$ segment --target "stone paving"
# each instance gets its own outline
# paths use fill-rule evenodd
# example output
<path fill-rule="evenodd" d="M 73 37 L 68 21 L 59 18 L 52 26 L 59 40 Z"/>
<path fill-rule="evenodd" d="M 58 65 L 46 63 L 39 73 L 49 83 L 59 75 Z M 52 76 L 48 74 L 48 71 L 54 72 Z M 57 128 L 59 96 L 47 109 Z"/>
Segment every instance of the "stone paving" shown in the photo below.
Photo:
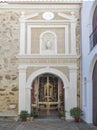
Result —
<path fill-rule="evenodd" d="M 0 121 L 0 130 L 97 130 L 97 127 L 91 126 L 93 125 L 89 125 L 87 124 L 82 122 L 80 123 L 75 123 L 72 121 L 63 121 L 59 119 L 51 120 L 53 119 L 34 119 L 34 121 L 30 122 L 31 121 L 24 122 L 17 121 L 19 122 L 12 121 Z"/>

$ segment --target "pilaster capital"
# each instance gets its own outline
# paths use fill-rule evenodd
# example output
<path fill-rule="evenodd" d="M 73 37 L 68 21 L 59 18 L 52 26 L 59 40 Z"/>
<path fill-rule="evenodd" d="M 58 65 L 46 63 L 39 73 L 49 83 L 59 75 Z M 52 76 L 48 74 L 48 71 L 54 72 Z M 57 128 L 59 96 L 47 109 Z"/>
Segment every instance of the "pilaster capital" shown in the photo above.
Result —
<path fill-rule="evenodd" d="M 21 72 L 24 72 L 25 74 L 27 67 L 27 65 L 19 65 L 18 69 L 20 73 Z"/>
<path fill-rule="evenodd" d="M 75 66 L 69 66 L 69 70 L 71 71 L 75 71 L 79 69 L 78 68 L 77 65 L 73 65 Z"/>
<path fill-rule="evenodd" d="M 22 23 L 26 22 L 25 21 L 24 17 L 25 19 L 24 12 L 21 12 L 21 17 L 19 19 L 20 22 Z"/>
<path fill-rule="evenodd" d="M 23 18 L 19 18 L 20 23 L 23 24 L 25 23 L 25 20 Z"/>
<path fill-rule="evenodd" d="M 77 19 L 73 19 L 75 20 L 71 20 L 71 26 L 75 27 L 76 27 L 77 21 Z M 75 25 L 76 26 L 74 26 L 74 25 Z"/>

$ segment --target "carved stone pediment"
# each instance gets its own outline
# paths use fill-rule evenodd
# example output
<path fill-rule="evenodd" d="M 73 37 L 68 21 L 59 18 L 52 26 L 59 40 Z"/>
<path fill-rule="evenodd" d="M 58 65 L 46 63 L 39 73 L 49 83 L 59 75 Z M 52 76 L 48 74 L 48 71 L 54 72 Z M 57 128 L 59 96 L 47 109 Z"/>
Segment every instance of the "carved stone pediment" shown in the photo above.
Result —
<path fill-rule="evenodd" d="M 74 13 L 75 12 L 71 12 L 71 16 L 70 14 L 68 15 L 64 13 L 58 13 L 58 15 L 62 18 L 64 18 L 64 20 L 75 20 L 76 19 Z"/>
<path fill-rule="evenodd" d="M 30 20 L 37 17 L 39 14 L 40 13 L 34 13 L 30 15 L 25 17 L 24 20 Z"/>
<path fill-rule="evenodd" d="M 30 15 L 26 16 L 24 12 L 21 12 L 21 15 L 20 20 L 25 20 L 23 21 L 28 20 L 32 20 L 32 19 L 37 17 L 39 14 L 40 13 L 33 13 Z"/>
<path fill-rule="evenodd" d="M 38 21 L 42 20 L 43 21 L 49 21 L 47 22 L 51 21 L 55 20 L 53 21 L 62 20 L 66 20 L 71 21 L 72 20 L 76 20 L 74 13 L 74 12 L 69 13 L 69 14 L 65 12 L 49 12 L 51 11 L 47 12 L 49 11 L 45 11 L 43 12 L 39 12 L 41 13 L 36 12 L 28 15 L 27 17 L 24 13 L 25 12 L 20 13 L 22 14 L 20 18 L 21 20 L 28 21 L 32 21 L 30 20 L 34 21 L 32 20 Z"/>

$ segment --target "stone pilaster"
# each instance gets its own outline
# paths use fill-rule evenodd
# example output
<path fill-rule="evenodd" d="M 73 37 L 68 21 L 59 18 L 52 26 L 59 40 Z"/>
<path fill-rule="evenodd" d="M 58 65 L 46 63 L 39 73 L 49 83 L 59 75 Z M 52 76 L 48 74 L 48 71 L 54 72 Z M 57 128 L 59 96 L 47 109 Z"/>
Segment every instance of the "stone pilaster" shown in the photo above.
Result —
<path fill-rule="evenodd" d="M 24 18 L 24 13 L 22 13 L 22 15 L 20 19 L 20 54 L 19 52 L 20 55 L 25 54 L 25 22 L 23 18 Z"/>
<path fill-rule="evenodd" d="M 70 80 L 69 87 L 65 88 L 66 93 L 65 94 L 65 103 L 66 101 L 65 105 L 65 109 L 69 111 L 66 113 L 66 118 L 69 119 L 71 118 L 70 113 L 69 113 L 71 108 L 78 106 L 77 105 L 77 69 L 75 68 L 70 67 L 69 71 L 70 71 L 69 75 L 70 73 Z"/>
<path fill-rule="evenodd" d="M 21 110 L 26 110 L 26 106 L 25 101 L 26 103 L 26 68 L 24 67 L 19 67 L 19 114 Z"/>
<path fill-rule="evenodd" d="M 76 55 L 76 22 L 71 22 L 71 53 L 72 55 Z"/>
<path fill-rule="evenodd" d="M 70 102 L 71 101 L 70 105 L 71 109 L 72 107 L 76 107 L 77 105 L 77 68 L 74 68 L 70 67 L 70 89 L 69 94 L 70 92 L 70 100 L 71 98 Z"/>

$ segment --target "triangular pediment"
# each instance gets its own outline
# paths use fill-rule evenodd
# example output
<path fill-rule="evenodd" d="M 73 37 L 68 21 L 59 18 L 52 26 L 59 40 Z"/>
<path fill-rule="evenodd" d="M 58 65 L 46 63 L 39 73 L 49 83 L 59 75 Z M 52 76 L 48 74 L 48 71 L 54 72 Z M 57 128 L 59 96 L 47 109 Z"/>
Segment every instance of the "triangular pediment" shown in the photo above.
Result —
<path fill-rule="evenodd" d="M 74 20 L 75 18 L 75 16 L 73 15 L 68 15 L 64 13 L 58 13 L 59 16 L 65 19 L 70 20 Z"/>
<path fill-rule="evenodd" d="M 28 16 L 25 17 L 24 20 L 29 20 L 38 16 L 39 14 L 40 13 L 35 13 L 33 14 L 32 14 Z"/>
<path fill-rule="evenodd" d="M 38 21 L 38 20 L 43 20 L 43 21 L 52 21 L 52 20 L 56 20 L 57 21 L 57 20 L 68 20 L 68 21 L 74 20 L 75 19 L 75 16 L 74 15 L 69 15 L 64 13 L 52 13 L 52 12 L 33 13 L 34 14 L 28 15 L 28 16 L 22 15 L 21 17 L 23 20 L 27 20 L 27 21 L 34 20 L 36 21 L 37 20 Z M 52 14 L 54 16 L 51 19 L 47 19 L 48 17 L 46 17 L 46 15 L 48 15 L 48 14 L 51 15 Z M 47 14 L 47 13 L 49 13 Z M 45 14 L 45 15 L 44 15 Z M 44 16 L 45 16 L 45 17 Z M 50 17 L 49 18 L 50 18 Z"/>

